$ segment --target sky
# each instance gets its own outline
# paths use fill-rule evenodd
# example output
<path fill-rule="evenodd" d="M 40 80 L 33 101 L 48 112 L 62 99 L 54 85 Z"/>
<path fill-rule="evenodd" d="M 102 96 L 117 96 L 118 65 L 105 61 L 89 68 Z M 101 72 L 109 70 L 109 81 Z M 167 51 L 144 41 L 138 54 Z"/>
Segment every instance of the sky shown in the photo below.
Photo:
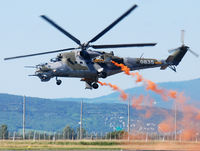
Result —
<path fill-rule="evenodd" d="M 180 38 L 180 30 L 185 29 L 185 44 L 200 55 L 199 41 L 200 29 L 200 12 L 199 8 L 200 4 L 200 0 L 169 0 L 165 1 L 157 0 L 98 0 L 61 0 L 57 1 L 43 0 L 20 0 L 16 1 L 10 0 L 0 0 L 0 16 L 1 20 L 0 29 L 0 52 L 1 50 L 0 61 L 1 74 L 0 83 L 0 93 L 7 93 L 12 94 L 46 98 L 61 98 L 68 97 L 91 98 L 106 95 L 113 92 L 110 88 L 102 87 L 96 90 L 85 90 L 85 83 L 76 78 L 62 78 L 62 84 L 59 86 L 56 85 L 55 77 L 48 82 L 40 82 L 40 79 L 36 77 L 27 76 L 34 73 L 34 69 L 27 69 L 23 66 L 32 65 L 36 65 L 43 62 L 47 62 L 58 54 L 52 54 L 14 60 L 4 61 L 4 57 L 9 57 L 40 52 L 73 47 L 77 46 L 74 42 L 39 17 L 41 15 L 45 14 L 58 24 L 83 42 L 87 42 L 101 31 L 133 5 L 137 4 L 139 7 L 112 29 L 97 41 L 93 44 L 131 43 L 137 43 L 154 42 L 158 43 L 156 47 L 138 48 L 123 48 L 111 50 L 118 56 L 125 57 L 139 57 L 144 53 L 143 57 L 162 59 L 166 59 L 169 55 L 168 50 L 172 48 L 176 48 L 181 45 Z M 181 81 L 195 79 L 200 77 L 200 58 L 194 57 L 191 53 L 187 53 L 185 57 L 178 67 L 176 73 L 169 69 L 162 71 L 158 68 L 142 70 L 138 71 L 146 78 L 156 82 Z M 131 88 L 137 86 L 133 79 L 121 73 L 101 80 L 103 82 L 110 82 L 117 85 L 123 89 Z M 106 49 L 108 53 L 111 49 Z"/>

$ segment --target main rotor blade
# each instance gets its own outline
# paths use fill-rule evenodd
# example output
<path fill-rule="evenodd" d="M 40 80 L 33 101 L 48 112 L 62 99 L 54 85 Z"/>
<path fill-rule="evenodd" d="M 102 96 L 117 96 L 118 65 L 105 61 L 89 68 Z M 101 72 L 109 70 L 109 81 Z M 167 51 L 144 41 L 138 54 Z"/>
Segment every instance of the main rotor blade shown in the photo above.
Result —
<path fill-rule="evenodd" d="M 100 38 L 101 37 L 112 28 L 123 19 L 134 10 L 137 6 L 138 5 L 135 5 L 133 6 L 128 10 L 121 16 L 117 19 L 111 24 L 97 35 L 88 42 L 89 43 L 94 42 Z"/>
<path fill-rule="evenodd" d="M 4 58 L 4 60 L 8 60 L 21 58 L 34 56 L 47 54 L 60 52 L 72 50 L 76 49 L 78 48 L 68 48 L 66 49 L 62 49 L 58 50 L 50 51 L 39 53 L 32 54 L 26 55 L 17 56 L 13 57 Z"/>
<path fill-rule="evenodd" d="M 111 48 L 119 48 L 134 47 L 143 47 L 154 46 L 157 44 L 155 43 L 139 43 L 137 44 L 118 44 L 104 45 L 89 45 L 93 48 L 96 49 Z"/>
<path fill-rule="evenodd" d="M 68 32 L 62 28 L 53 21 L 46 16 L 44 15 L 39 16 L 42 18 L 53 26 L 64 34 L 79 45 L 80 47 L 81 45 L 81 44 L 80 40 L 79 40 L 72 35 Z"/>
<path fill-rule="evenodd" d="M 24 66 L 24 68 L 37 68 L 37 66 Z"/>

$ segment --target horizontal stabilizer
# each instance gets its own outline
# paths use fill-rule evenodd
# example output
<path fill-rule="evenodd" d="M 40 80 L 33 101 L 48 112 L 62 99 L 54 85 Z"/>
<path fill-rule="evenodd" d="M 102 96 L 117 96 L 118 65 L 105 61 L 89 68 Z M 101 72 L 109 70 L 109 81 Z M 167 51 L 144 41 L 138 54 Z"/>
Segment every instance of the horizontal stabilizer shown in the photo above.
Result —
<path fill-rule="evenodd" d="M 166 60 L 167 63 L 173 62 L 174 58 L 175 57 L 171 55 L 169 56 L 168 57 Z"/>
<path fill-rule="evenodd" d="M 168 66 L 169 65 L 165 65 L 161 66 L 160 70 L 165 70 Z"/>
<path fill-rule="evenodd" d="M 160 70 L 165 70 L 169 65 L 173 63 L 174 58 L 175 57 L 171 55 L 167 57 L 169 58 L 166 59 L 167 64 L 162 66 L 161 66 Z"/>

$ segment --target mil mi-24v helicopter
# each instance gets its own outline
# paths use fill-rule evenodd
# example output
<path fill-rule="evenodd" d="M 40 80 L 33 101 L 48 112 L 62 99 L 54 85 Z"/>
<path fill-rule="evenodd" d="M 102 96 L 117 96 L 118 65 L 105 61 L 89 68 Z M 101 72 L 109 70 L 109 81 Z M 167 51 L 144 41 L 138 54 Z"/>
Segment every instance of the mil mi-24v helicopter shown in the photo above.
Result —
<path fill-rule="evenodd" d="M 147 68 L 161 67 L 160 69 L 164 70 L 168 67 L 175 71 L 176 71 L 175 65 L 176 67 L 189 49 L 195 56 L 199 56 L 195 52 L 191 51 L 188 46 L 185 46 L 182 37 L 182 46 L 177 48 L 169 51 L 175 52 L 166 59 L 161 60 L 145 58 L 125 58 L 119 57 L 114 55 L 113 51 L 109 52 L 91 50 L 90 48 L 97 49 L 115 48 L 134 47 L 138 47 L 155 46 L 157 43 L 146 43 L 124 44 L 96 45 L 91 45 L 91 43 L 95 42 L 123 19 L 135 9 L 138 5 L 134 5 L 98 34 L 86 43 L 81 43 L 79 39 L 78 39 L 55 23 L 55 22 L 48 18 L 47 16 L 43 15 L 40 17 L 53 26 L 69 38 L 79 45 L 77 48 L 71 48 L 63 49 L 32 54 L 6 58 L 3 60 L 7 60 L 34 56 L 47 54 L 54 53 L 63 52 L 65 53 L 59 53 L 56 58 L 51 59 L 50 62 L 34 66 L 36 69 L 35 74 L 29 76 L 36 76 L 40 78 L 42 82 L 48 81 L 52 78 L 56 77 L 56 84 L 60 85 L 62 81 L 57 77 L 74 77 L 81 78 L 81 81 L 85 81 L 86 85 L 86 89 L 98 89 L 98 78 L 104 78 L 122 72 L 120 68 L 115 66 L 111 61 L 114 61 L 118 63 L 121 63 L 127 66 L 132 70 L 146 69 Z M 64 52 L 69 50 L 70 52 Z M 29 67 L 34 67 L 32 66 L 26 66 Z"/>

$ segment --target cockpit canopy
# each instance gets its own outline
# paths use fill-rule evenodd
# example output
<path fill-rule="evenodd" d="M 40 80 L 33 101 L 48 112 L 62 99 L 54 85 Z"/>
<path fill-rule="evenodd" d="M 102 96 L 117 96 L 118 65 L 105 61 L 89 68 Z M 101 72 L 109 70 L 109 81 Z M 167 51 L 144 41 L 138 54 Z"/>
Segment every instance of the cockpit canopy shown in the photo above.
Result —
<path fill-rule="evenodd" d="M 50 59 L 50 62 L 56 62 L 61 61 L 62 56 L 60 55 L 59 55 L 55 58 Z"/>

